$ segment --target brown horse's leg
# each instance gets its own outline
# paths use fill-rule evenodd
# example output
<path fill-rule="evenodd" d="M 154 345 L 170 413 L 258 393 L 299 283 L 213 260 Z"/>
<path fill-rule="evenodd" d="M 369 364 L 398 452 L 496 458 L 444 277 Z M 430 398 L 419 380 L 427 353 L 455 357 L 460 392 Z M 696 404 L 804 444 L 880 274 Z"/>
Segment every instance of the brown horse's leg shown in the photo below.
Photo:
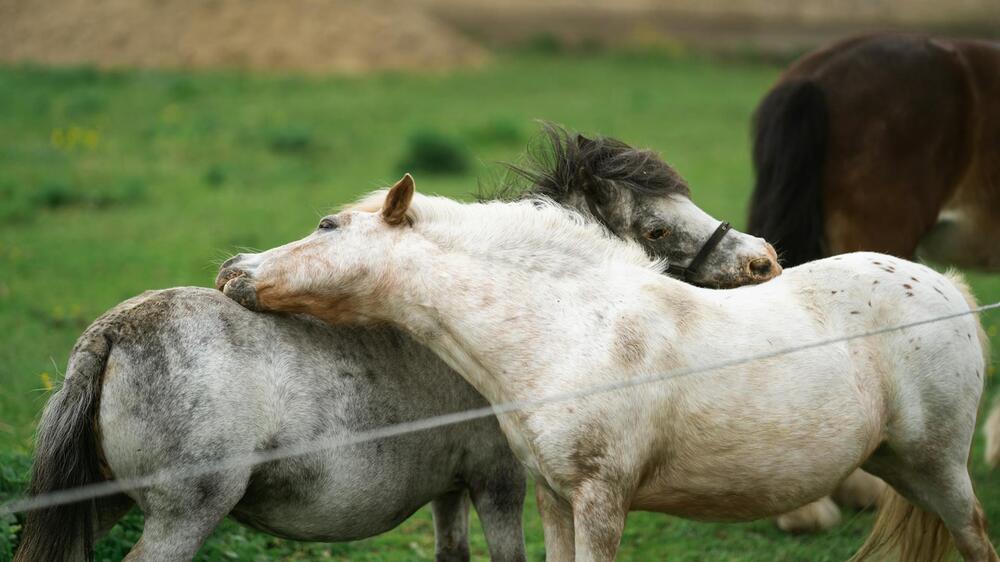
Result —
<path fill-rule="evenodd" d="M 940 216 L 936 225 L 921 239 L 918 253 L 921 257 L 940 263 L 989 271 L 1000 271 L 1000 223 L 995 219 L 1000 211 L 1000 159 L 995 156 L 1000 153 L 1000 135 L 990 143 L 987 139 L 980 139 L 976 157 L 969 172 L 958 187 L 952 199 Z M 1000 126 L 1000 110 L 996 110 L 995 122 Z M 996 63 L 1000 70 L 1000 56 Z M 1000 84 L 995 94 L 1000 95 Z"/>
<path fill-rule="evenodd" d="M 956 265 L 992 271 L 1000 271 L 1000 226 L 996 219 L 1000 209 L 1000 106 L 996 101 L 1000 96 L 1000 54 L 992 42 L 963 40 L 950 42 L 955 51 L 960 57 L 974 95 L 973 111 L 972 162 L 937 224 L 921 243 L 920 253 L 933 260 Z"/>
<path fill-rule="evenodd" d="M 924 228 L 919 228 L 911 222 L 907 212 L 901 208 L 882 214 L 873 209 L 860 209 L 851 211 L 835 208 L 826 212 L 826 221 L 825 230 L 827 247 L 825 254 L 832 255 L 860 251 L 872 251 L 891 255 L 906 259 L 913 259 Z"/>
<path fill-rule="evenodd" d="M 950 210 L 942 214 L 941 220 L 921 239 L 917 254 L 923 259 L 964 268 L 969 268 L 995 272 L 1000 270 L 1000 246 L 997 242 L 1000 238 L 1000 228 L 995 219 L 975 210 Z"/>
<path fill-rule="evenodd" d="M 831 173 L 827 174 L 824 189 L 824 202 L 826 254 L 831 255 L 857 251 L 873 251 L 892 255 L 906 259 L 914 259 L 919 242 L 937 221 L 940 209 L 953 187 L 953 178 L 938 173 L 916 177 L 895 172 L 912 165 L 907 161 L 887 162 L 867 162 L 854 169 L 847 169 L 857 163 L 853 158 L 831 162 Z"/>

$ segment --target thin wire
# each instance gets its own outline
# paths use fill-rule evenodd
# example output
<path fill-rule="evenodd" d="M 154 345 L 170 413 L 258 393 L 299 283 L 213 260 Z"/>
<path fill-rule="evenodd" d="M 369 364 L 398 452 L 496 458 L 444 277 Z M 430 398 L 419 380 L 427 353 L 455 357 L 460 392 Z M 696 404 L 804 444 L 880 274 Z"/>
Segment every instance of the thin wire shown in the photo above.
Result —
<path fill-rule="evenodd" d="M 10 501 L 0 506 L 0 517 L 14 513 L 52 507 L 102 497 L 153 486 L 174 480 L 198 477 L 219 472 L 224 472 L 320 451 L 384 439 L 531 408 L 551 403 L 563 402 L 652 383 L 675 379 L 858 339 L 889 333 L 1000 308 L 999 301 L 969 310 L 846 336 L 824 339 L 809 343 L 718 362 L 705 366 L 679 369 L 663 374 L 638 377 L 533 399 L 514 401 L 397 424 L 360 432 L 344 437 L 315 440 L 269 450 L 233 456 L 218 462 L 180 468 L 167 468 L 142 477 L 101 482 Z"/>

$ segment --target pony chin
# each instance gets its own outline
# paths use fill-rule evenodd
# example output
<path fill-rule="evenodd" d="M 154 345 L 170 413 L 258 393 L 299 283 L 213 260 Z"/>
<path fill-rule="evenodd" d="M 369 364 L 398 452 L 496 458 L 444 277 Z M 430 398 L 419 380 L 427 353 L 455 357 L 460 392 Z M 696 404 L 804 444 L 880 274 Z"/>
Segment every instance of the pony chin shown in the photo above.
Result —
<path fill-rule="evenodd" d="M 350 324 L 355 325 L 379 323 L 377 319 L 370 315 L 360 313 L 361 310 L 373 310 L 377 301 L 376 297 L 347 296 L 334 292 L 313 294 L 293 293 L 283 293 L 274 286 L 265 286 L 257 290 L 249 279 L 245 290 L 238 286 L 233 288 L 233 293 L 223 292 L 250 310 L 308 314 L 332 325 Z"/>

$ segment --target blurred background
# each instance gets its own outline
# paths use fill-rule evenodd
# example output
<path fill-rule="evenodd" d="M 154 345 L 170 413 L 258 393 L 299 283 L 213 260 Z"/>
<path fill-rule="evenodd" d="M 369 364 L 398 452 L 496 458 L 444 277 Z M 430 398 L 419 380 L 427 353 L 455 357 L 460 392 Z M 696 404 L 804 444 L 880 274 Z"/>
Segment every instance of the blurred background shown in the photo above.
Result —
<path fill-rule="evenodd" d="M 517 161 L 537 131 L 537 118 L 657 150 L 690 182 L 696 204 L 741 228 L 752 183 L 748 131 L 753 108 L 794 57 L 831 40 L 865 31 L 894 30 L 957 37 L 1000 38 L 998 0 L 620 0 L 498 1 L 474 0 L 0 0 L 0 335 L 0 500 L 23 493 L 37 416 L 58 380 L 74 340 L 104 310 L 145 290 L 181 285 L 211 285 L 218 262 L 240 248 L 266 248 L 304 235 L 326 210 L 412 171 L 420 190 L 467 198 L 499 177 L 496 161 Z M 844 560 L 861 543 L 871 515 L 846 512 L 848 523 L 818 536 L 783 536 L 767 521 L 742 525 L 694 523 L 658 515 L 633 514 L 623 541 L 621 560 Z M 426 508 L 390 534 L 352 544 L 300 544 L 253 532 L 230 522 L 223 524 L 202 550 L 199 560 L 432 560 L 433 528 Z M 98 560 L 119 560 L 139 535 L 142 517 L 133 513 L 98 547 Z M 1000 491 L 976 457 L 978 491 L 994 522 L 1000 521 Z M 531 559 L 542 560 L 541 528 L 531 497 L 525 516 Z M 18 518 L 0 519 L 0 561 L 8 559 L 19 528 Z M 970 275 L 983 303 L 1000 299 L 1000 283 L 986 275 Z M 486 557 L 478 526 L 472 535 L 474 559 Z M 990 335 L 996 335 L 998 318 L 985 317 Z"/>
<path fill-rule="evenodd" d="M 998 34 L 1000 15 L 995 0 L 619 0 L 610 3 L 593 0 L 503 0 L 293 0 L 285 2 L 257 0 L 4 0 L 0 5 L 0 61 L 66 65 L 93 65 L 100 68 L 130 67 L 191 69 L 231 68 L 318 73 L 374 71 L 388 69 L 445 69 L 484 63 L 490 49 L 529 45 L 583 49 L 637 47 L 733 54 L 788 55 L 850 33 L 891 30 L 979 36 Z"/>

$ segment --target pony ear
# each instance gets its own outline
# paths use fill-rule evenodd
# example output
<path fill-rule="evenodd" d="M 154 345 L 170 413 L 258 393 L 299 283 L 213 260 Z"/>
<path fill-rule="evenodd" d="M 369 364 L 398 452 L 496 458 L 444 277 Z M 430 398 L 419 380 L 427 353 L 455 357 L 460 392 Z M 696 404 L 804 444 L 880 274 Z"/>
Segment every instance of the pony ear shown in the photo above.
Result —
<path fill-rule="evenodd" d="M 609 190 L 604 181 L 596 177 L 590 170 L 583 166 L 578 168 L 575 180 L 580 189 L 588 200 L 598 204 L 604 204 L 608 202 L 609 198 Z"/>
<path fill-rule="evenodd" d="M 586 137 L 581 134 L 577 134 L 576 139 L 577 146 L 581 149 L 586 149 L 592 146 L 595 141 Z"/>
<path fill-rule="evenodd" d="M 415 190 L 414 180 L 410 174 L 406 173 L 389 191 L 384 201 L 381 214 L 385 222 L 390 225 L 399 225 L 406 221 L 406 214 L 412 201 Z"/>

